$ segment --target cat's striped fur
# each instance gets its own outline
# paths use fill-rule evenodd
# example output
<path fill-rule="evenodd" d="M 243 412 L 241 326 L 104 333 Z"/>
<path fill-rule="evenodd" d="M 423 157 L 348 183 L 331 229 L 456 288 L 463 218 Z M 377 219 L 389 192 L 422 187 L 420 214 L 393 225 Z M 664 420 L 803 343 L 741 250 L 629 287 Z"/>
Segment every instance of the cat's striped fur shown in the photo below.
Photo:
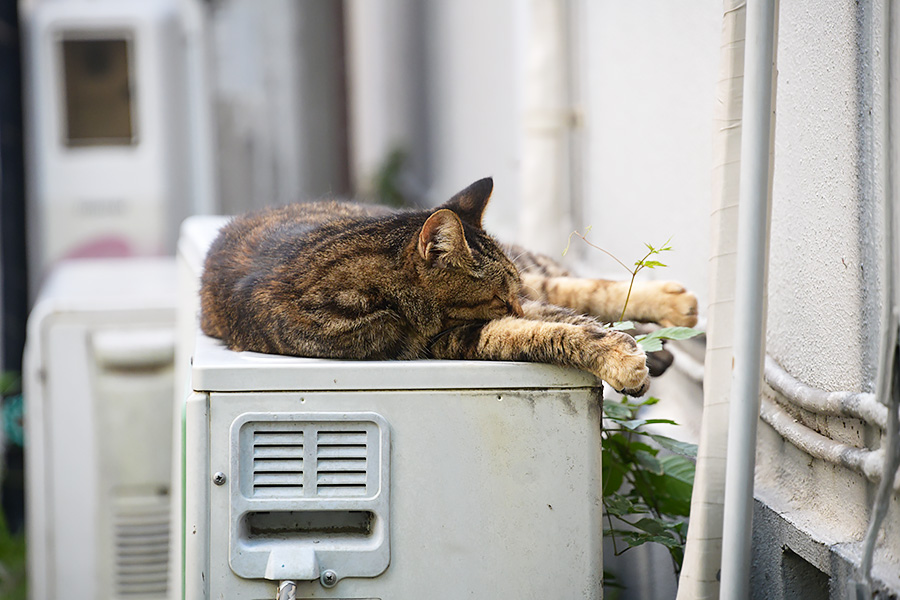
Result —
<path fill-rule="evenodd" d="M 551 261 L 515 248 L 519 268 L 481 227 L 482 215 L 494 185 L 489 178 L 476 182 L 435 210 L 396 212 L 378 206 L 336 202 L 296 204 L 238 217 L 225 226 L 209 251 L 201 285 L 201 328 L 206 334 L 221 338 L 232 349 L 315 357 L 370 359 L 408 359 L 423 358 L 517 360 L 552 363 L 587 370 L 627 394 L 643 394 L 649 383 L 645 356 L 630 336 L 604 328 L 591 314 L 609 321 L 624 298 L 620 283 L 575 279 Z M 633 294 L 631 318 L 675 324 L 695 324 L 696 300 L 676 284 L 643 284 Z"/>

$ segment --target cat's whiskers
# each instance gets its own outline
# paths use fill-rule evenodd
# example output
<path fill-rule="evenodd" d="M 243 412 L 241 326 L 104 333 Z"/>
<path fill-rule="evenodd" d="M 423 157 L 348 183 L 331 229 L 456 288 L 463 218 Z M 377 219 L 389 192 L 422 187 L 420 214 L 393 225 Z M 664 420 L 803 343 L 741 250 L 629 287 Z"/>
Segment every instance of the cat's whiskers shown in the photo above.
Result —
<path fill-rule="evenodd" d="M 530 253 L 528 252 L 530 251 L 524 250 L 518 254 L 514 257 L 509 257 L 514 264 L 517 260 L 526 255 Z"/>
<path fill-rule="evenodd" d="M 542 295 L 540 291 L 538 289 L 531 285 L 523 284 L 525 283 L 520 283 L 520 287 L 522 288 L 526 288 L 531 291 L 534 292 L 535 296 L 536 297 L 540 298 Z"/>

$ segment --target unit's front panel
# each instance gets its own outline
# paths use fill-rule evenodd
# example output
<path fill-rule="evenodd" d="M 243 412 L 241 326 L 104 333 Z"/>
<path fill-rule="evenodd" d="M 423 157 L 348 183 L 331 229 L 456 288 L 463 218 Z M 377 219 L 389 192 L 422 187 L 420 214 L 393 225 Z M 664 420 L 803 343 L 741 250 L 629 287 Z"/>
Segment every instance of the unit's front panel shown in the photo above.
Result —
<path fill-rule="evenodd" d="M 600 403 L 590 388 L 564 390 L 323 392 L 311 393 L 212 393 L 209 398 L 209 456 L 188 455 L 188 472 L 206 473 L 201 499 L 208 494 L 208 526 L 187 537 L 188 555 L 201 558 L 186 562 L 188 599 L 199 589 L 209 598 L 274 599 L 281 580 L 297 582 L 297 598 L 494 599 L 600 598 L 602 565 Z M 188 514 L 204 514 L 193 510 L 188 496 Z"/>
<path fill-rule="evenodd" d="M 26 365 L 28 384 L 26 432 L 30 441 L 27 471 L 29 588 L 33 598 L 58 598 L 73 590 L 80 597 L 101 600 L 119 600 L 131 597 L 154 600 L 168 597 L 168 557 L 171 520 L 169 495 L 171 456 L 171 399 L 173 395 L 173 310 L 146 310 L 97 312 L 53 312 L 31 330 L 41 338 L 42 353 L 29 355 Z"/>

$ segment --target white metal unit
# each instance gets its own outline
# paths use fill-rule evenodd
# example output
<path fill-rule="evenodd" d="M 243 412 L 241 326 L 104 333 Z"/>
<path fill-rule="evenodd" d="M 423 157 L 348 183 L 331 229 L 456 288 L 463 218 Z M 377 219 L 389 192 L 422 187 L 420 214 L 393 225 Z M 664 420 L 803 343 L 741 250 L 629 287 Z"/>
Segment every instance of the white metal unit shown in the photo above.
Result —
<path fill-rule="evenodd" d="M 469 361 L 342 361 L 230 352 L 219 341 L 198 334 L 193 345 L 192 393 L 184 406 L 184 598 L 274 599 L 279 583 L 294 582 L 297 598 L 333 598 L 452 599 L 468 597 L 499 599 L 598 598 L 602 597 L 601 408 L 596 379 L 586 374 L 541 364 Z M 182 229 L 180 266 L 197 276 L 202 253 L 193 252 L 215 234 L 215 222 L 189 220 Z M 196 280 L 183 276 L 184 294 L 196 295 Z M 179 314 L 196 322 L 196 313 L 189 308 Z M 197 306 L 183 298 L 179 306 Z"/>
<path fill-rule="evenodd" d="M 29 213 L 33 243 L 29 255 L 35 290 L 44 271 L 59 259 L 69 257 L 158 255 L 174 252 L 177 225 L 188 215 L 208 208 L 212 175 L 208 158 L 210 147 L 204 127 L 204 80 L 196 71 L 202 51 L 200 12 L 191 9 L 191 0 L 56 0 L 22 0 L 23 31 L 25 35 L 26 128 L 28 149 Z"/>
<path fill-rule="evenodd" d="M 30 317 L 25 360 L 27 524 L 29 595 L 35 599 L 68 597 L 87 600 L 166 599 L 168 591 L 172 427 L 170 407 L 174 375 L 175 268 L 173 259 L 104 260 L 65 261 L 52 273 Z"/>

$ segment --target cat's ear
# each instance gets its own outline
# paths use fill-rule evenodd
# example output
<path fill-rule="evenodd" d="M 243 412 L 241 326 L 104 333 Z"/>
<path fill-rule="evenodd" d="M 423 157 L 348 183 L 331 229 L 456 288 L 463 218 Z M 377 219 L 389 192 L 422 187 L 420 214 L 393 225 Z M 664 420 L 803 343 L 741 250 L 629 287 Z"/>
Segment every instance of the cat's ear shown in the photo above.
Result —
<path fill-rule="evenodd" d="M 439 209 L 428 218 L 420 231 L 418 239 L 418 252 L 421 258 L 430 263 L 439 259 L 447 264 L 461 265 L 471 259 L 471 252 L 466 241 L 462 223 L 456 213 L 447 209 Z"/>
<path fill-rule="evenodd" d="M 456 213 L 463 222 L 481 229 L 483 213 L 492 194 L 493 184 L 492 178 L 488 177 L 477 181 L 455 195 L 440 207 L 451 210 Z"/>

